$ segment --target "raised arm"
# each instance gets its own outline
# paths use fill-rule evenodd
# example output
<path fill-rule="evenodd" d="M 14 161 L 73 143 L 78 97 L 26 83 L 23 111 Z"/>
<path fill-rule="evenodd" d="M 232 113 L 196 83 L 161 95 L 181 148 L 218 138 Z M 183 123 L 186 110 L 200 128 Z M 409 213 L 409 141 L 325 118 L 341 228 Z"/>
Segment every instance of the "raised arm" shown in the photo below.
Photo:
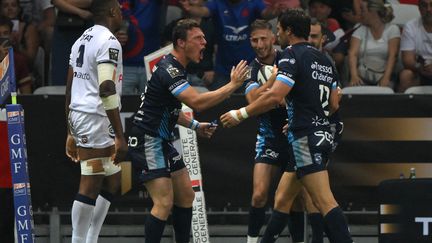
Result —
<path fill-rule="evenodd" d="M 232 69 L 231 74 L 231 80 L 229 83 L 218 89 L 213 91 L 203 93 L 199 93 L 193 87 L 189 87 L 185 90 L 177 97 L 180 101 L 184 103 L 196 111 L 202 111 L 214 106 L 226 99 L 236 90 L 242 85 L 245 80 L 248 69 L 246 61 L 241 61 L 236 67 Z"/>

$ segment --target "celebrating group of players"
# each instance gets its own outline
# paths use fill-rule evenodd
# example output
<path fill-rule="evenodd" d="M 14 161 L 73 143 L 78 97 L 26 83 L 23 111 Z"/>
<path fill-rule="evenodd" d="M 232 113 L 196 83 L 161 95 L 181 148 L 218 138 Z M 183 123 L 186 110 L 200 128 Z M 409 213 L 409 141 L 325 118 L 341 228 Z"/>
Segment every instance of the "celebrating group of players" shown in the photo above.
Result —
<path fill-rule="evenodd" d="M 68 128 L 66 154 L 81 165 L 80 187 L 72 208 L 72 243 L 96 242 L 111 201 L 120 184 L 118 163 L 124 160 L 128 152 L 134 168 L 139 171 L 140 179 L 148 191 L 153 201 L 153 206 L 145 224 L 146 243 L 160 242 L 167 218 L 172 213 L 176 243 L 189 243 L 194 194 L 189 176 L 182 157 L 171 144 L 171 135 L 176 124 L 195 130 L 201 136 L 210 138 L 217 128 L 211 123 L 199 122 L 184 115 L 181 110 L 182 102 L 198 112 L 214 106 L 226 99 L 244 83 L 249 75 L 250 69 L 244 60 L 231 69 L 231 82 L 216 90 L 199 94 L 188 82 L 185 68 L 189 62 L 200 62 L 206 42 L 205 37 L 197 22 L 187 19 L 178 22 L 173 31 L 174 50 L 159 62 L 141 97 L 142 102 L 135 116 L 127 146 L 119 116 L 122 70 L 122 49 L 113 33 L 121 27 L 121 12 L 117 0 L 94 0 L 92 4 L 95 25 L 85 31 L 72 47 L 67 87 L 66 111 Z M 339 98 L 336 71 L 331 61 L 319 48 L 324 38 L 318 38 L 315 46 L 308 43 L 311 27 L 311 19 L 302 10 L 294 9 L 285 12 L 278 18 L 277 33 L 278 40 L 284 51 L 274 51 L 273 44 L 275 38 L 268 23 L 258 19 L 251 27 L 251 43 L 258 57 L 251 65 L 251 78 L 246 90 L 246 97 L 250 104 L 246 107 L 223 114 L 220 119 L 224 127 L 232 127 L 251 116 L 259 116 L 260 125 L 258 133 L 254 173 L 254 189 L 248 234 L 248 242 L 257 242 L 259 231 L 264 222 L 264 211 L 270 179 L 277 165 L 284 169 L 276 194 L 274 210 L 261 242 L 274 242 L 286 225 L 294 200 L 301 193 L 310 211 L 319 212 L 322 216 L 318 220 L 332 243 L 352 243 L 345 218 L 330 189 L 326 166 L 334 144 L 334 138 L 340 132 L 337 113 Z M 257 77 L 263 65 L 273 65 L 273 75 L 266 82 L 259 82 Z M 298 243 L 304 239 L 292 239 Z"/>

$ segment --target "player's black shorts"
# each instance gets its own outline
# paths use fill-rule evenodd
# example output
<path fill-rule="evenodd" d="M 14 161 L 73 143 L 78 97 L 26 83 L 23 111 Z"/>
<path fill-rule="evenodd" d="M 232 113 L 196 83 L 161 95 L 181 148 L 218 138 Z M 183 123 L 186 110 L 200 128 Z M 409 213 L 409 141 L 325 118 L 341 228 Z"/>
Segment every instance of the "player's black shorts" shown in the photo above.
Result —
<path fill-rule="evenodd" d="M 131 159 L 134 171 L 138 174 L 140 183 L 143 183 L 157 178 L 166 177 L 170 177 L 171 173 L 179 170 L 185 167 L 185 165 L 182 157 L 173 146 L 171 142 L 158 137 L 153 137 L 144 133 L 140 128 L 134 126 L 131 131 L 128 141 L 130 159 Z"/>
<path fill-rule="evenodd" d="M 294 140 L 290 145 L 290 150 L 291 160 L 294 164 L 296 173 L 299 179 L 306 175 L 321 171 L 326 170 L 328 159 L 332 149 L 333 137 L 329 131 L 315 131 L 315 132 L 300 138 Z"/>
<path fill-rule="evenodd" d="M 289 163 L 290 159 L 289 152 L 289 145 L 287 140 L 275 139 L 271 138 L 267 138 L 260 135 L 257 135 L 255 163 L 262 163 L 279 166 L 283 170 L 290 172 L 295 172 L 293 163 Z"/>

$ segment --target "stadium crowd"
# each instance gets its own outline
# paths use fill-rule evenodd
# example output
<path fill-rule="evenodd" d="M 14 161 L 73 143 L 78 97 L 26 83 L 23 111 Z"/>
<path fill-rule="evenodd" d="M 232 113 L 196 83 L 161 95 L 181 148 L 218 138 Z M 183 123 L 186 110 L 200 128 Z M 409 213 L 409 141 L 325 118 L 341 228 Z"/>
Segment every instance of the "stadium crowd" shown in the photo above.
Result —
<path fill-rule="evenodd" d="M 170 32 L 178 18 L 191 17 L 197 19 L 205 33 L 207 42 L 204 58 L 199 64 L 188 65 L 190 83 L 196 86 L 203 86 L 212 91 L 229 81 L 229 69 L 243 59 L 251 62 L 255 55 L 250 46 L 250 24 L 256 19 L 261 18 L 273 21 L 284 10 L 290 8 L 303 8 L 333 33 L 323 48 L 333 57 L 343 81 L 342 87 L 363 85 L 386 86 L 391 87 L 396 92 L 403 92 L 411 86 L 424 85 L 431 85 L 432 77 L 431 63 L 432 57 L 431 39 L 432 27 L 432 2 L 428 0 L 354 0 L 350 1 L 308 0 L 257 0 L 251 1 L 237 0 L 227 1 L 183 0 L 151 0 L 145 1 L 119 0 L 123 14 L 123 25 L 117 36 L 123 48 L 124 63 L 123 94 L 140 94 L 146 85 L 147 81 L 143 57 L 170 43 Z M 2 41 L 1 58 L 5 55 L 5 47 L 13 46 L 16 60 L 17 82 L 21 93 L 29 94 L 41 86 L 65 86 L 70 47 L 83 31 L 91 25 L 92 14 L 89 10 L 91 0 L 70 1 L 66 0 L 1 0 L 0 37 Z M 418 5 L 420 16 L 413 16 L 411 21 L 404 24 L 394 23 L 395 16 L 392 7 L 399 3 Z M 227 18 L 228 11 L 232 11 L 234 18 Z"/>

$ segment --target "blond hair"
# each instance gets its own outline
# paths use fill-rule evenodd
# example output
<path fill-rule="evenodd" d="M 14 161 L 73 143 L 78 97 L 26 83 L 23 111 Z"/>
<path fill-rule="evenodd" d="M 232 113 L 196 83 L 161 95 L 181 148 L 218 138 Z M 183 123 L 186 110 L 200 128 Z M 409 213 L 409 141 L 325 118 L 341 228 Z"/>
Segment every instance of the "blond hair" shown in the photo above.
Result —
<path fill-rule="evenodd" d="M 369 11 L 374 11 L 378 13 L 378 15 L 383 22 L 384 23 L 388 23 L 392 21 L 394 17 L 392 6 L 384 4 L 384 1 L 382 0 L 365 0 L 367 3 L 367 7 Z"/>

